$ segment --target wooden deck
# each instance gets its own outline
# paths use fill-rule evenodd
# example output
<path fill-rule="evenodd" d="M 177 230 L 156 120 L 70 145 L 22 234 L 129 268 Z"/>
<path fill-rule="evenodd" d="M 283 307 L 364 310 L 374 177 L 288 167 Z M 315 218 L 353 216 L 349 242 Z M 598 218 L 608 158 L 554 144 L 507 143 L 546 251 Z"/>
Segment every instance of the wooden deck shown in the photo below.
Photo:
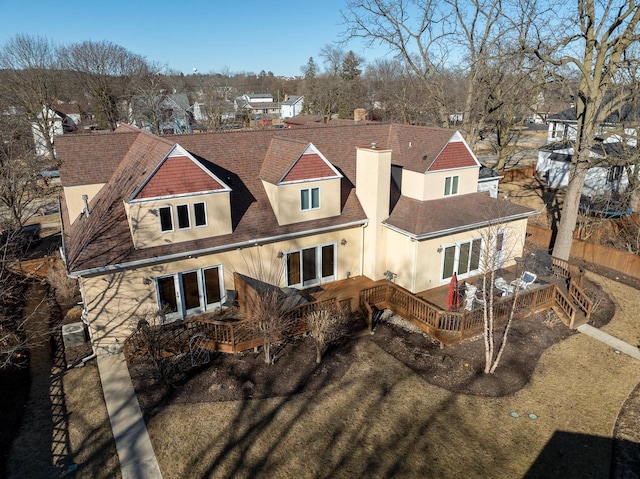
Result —
<path fill-rule="evenodd" d="M 447 310 L 447 299 L 449 288 L 449 283 L 441 286 L 416 293 L 420 297 L 431 303 L 439 308 L 443 310 Z M 481 291 L 482 275 L 478 275 L 458 281 L 458 285 L 461 291 L 461 302 L 460 309 L 464 308 L 464 283 L 468 283 L 477 286 Z M 502 277 L 509 283 L 518 277 L 516 273 L 516 265 L 508 268 L 499 269 L 496 273 L 495 277 Z M 565 280 L 554 276 L 550 275 L 538 275 L 536 282 L 544 284 L 563 284 Z"/>
<path fill-rule="evenodd" d="M 335 299 L 340 301 L 351 298 L 351 311 L 360 311 L 360 291 L 385 282 L 385 280 L 374 281 L 365 276 L 355 276 L 350 278 L 336 281 L 323 285 L 310 288 L 305 291 L 313 297 L 316 301 L 320 301 L 328 299 Z"/>

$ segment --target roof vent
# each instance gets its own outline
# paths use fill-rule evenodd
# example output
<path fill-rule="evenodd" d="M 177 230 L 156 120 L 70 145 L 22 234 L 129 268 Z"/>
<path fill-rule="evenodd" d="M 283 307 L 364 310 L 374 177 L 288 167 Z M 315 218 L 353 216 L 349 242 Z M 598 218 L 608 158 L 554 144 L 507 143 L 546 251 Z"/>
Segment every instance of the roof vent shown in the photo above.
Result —
<path fill-rule="evenodd" d="M 372 142 L 371 144 L 371 148 L 373 148 L 373 149 L 377 148 L 377 142 Z"/>
<path fill-rule="evenodd" d="M 422 158 L 423 161 L 426 161 L 428 157 L 429 156 L 425 154 Z"/>

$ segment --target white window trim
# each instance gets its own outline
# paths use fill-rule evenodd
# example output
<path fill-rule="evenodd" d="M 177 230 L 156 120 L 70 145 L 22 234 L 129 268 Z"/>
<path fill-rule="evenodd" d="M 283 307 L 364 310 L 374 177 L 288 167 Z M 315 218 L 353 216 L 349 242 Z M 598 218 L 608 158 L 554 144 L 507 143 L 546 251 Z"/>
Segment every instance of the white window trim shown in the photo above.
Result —
<path fill-rule="evenodd" d="M 470 243 L 470 254 L 469 261 L 471 258 L 471 253 L 474 241 L 479 240 L 481 241 L 480 246 L 480 259 L 478 269 L 474 270 L 470 270 L 463 274 L 457 274 L 457 279 L 466 279 L 466 278 L 478 275 L 482 269 L 483 254 L 485 250 L 485 242 L 483 237 L 474 237 L 460 242 L 452 243 L 442 245 L 442 249 L 440 265 L 440 272 L 439 276 L 441 285 L 450 282 L 451 277 L 443 278 L 445 264 L 445 250 L 450 247 L 455 247 L 454 260 L 454 267 L 453 272 L 458 273 L 459 265 L 460 245 Z"/>
<path fill-rule="evenodd" d="M 300 211 L 306 211 L 317 210 L 321 208 L 321 196 L 320 187 L 310 187 L 308 188 L 302 188 L 300 191 Z M 308 191 L 309 208 L 303 209 L 302 204 L 302 191 Z M 313 202 L 312 197 L 313 199 L 312 190 L 318 190 L 318 207 L 313 207 Z"/>
<path fill-rule="evenodd" d="M 337 242 L 332 242 L 315 245 L 311 245 L 283 252 L 285 286 L 290 287 L 305 288 L 314 286 L 320 284 L 328 283 L 336 280 L 337 276 L 338 262 L 338 251 Z M 303 276 L 303 250 L 314 248 L 316 249 L 316 269 L 317 275 L 315 279 L 318 280 L 306 285 L 305 286 Z M 300 277 L 300 282 L 291 284 L 288 283 L 289 273 L 288 268 L 287 255 L 294 253 L 300 253 L 300 263 L 299 267 Z M 332 246 L 334 258 L 333 273 L 326 277 L 322 277 L 322 248 L 328 246 Z"/>
<path fill-rule="evenodd" d="M 162 206 L 158 208 L 158 217 L 160 229 L 161 233 L 167 233 L 174 232 L 175 230 L 175 219 L 173 213 L 173 209 L 170 204 L 169 206 Z M 164 230 L 162 227 L 162 222 L 161 215 L 160 211 L 164 209 L 168 209 L 169 211 L 170 216 L 171 220 L 171 229 Z"/>
<path fill-rule="evenodd" d="M 205 311 L 219 310 L 226 299 L 226 292 L 224 282 L 223 266 L 219 264 L 217 265 L 212 265 L 201 268 L 187 270 L 165 275 L 157 276 L 154 281 L 156 292 L 156 302 L 159 309 L 163 308 L 162 307 L 160 295 L 160 290 L 158 286 L 158 280 L 165 278 L 173 278 L 174 284 L 174 288 L 177 294 L 176 299 L 178 307 L 178 312 L 166 314 L 166 323 L 185 318 L 190 314 L 200 314 Z M 187 314 L 183 300 L 185 295 L 180 278 L 181 275 L 195 272 L 197 275 L 198 285 L 199 307 L 193 309 L 191 313 Z M 218 281 L 220 292 L 220 302 L 208 304 L 205 291 L 205 270 L 218 268 Z"/>
<path fill-rule="evenodd" d="M 181 204 L 175 205 L 176 212 L 176 216 L 178 221 L 177 223 L 178 230 L 186 230 L 191 229 L 192 225 L 191 217 L 190 204 L 186 203 Z M 187 215 L 188 226 L 186 227 L 180 227 L 180 215 L 178 211 L 179 206 L 180 207 L 185 207 Z"/>
<path fill-rule="evenodd" d="M 459 194 L 460 186 L 460 176 L 458 175 L 450 175 L 452 176 L 447 176 L 445 177 L 444 188 L 444 195 L 445 197 L 458 195 Z M 450 179 L 450 184 L 451 190 L 453 189 L 454 179 L 454 178 L 458 178 L 457 183 L 456 191 L 455 193 L 451 192 L 447 194 L 446 189 L 447 178 L 448 179 Z"/>
<path fill-rule="evenodd" d="M 193 205 L 193 227 L 196 228 L 202 228 L 208 226 L 208 217 L 207 206 L 206 202 L 202 201 L 203 202 L 194 202 Z M 195 205 L 197 204 L 202 204 L 204 209 L 204 220 L 205 220 L 204 224 L 200 225 L 196 225 L 196 220 Z"/>

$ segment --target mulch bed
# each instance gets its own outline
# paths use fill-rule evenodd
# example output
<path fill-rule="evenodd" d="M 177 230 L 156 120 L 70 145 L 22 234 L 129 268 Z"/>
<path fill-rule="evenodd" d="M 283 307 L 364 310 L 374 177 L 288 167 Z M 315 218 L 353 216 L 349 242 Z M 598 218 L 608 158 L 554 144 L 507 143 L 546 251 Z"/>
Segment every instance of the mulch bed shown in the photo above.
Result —
<path fill-rule="evenodd" d="M 249 351 L 239 354 L 212 353 L 208 364 L 192 368 L 189 353 L 172 358 L 171 372 L 166 381 L 161 381 L 157 370 L 150 360 L 143 358 L 132 361 L 129 366 L 134 385 L 143 411 L 148 415 L 167 404 L 190 402 L 209 402 L 252 399 L 283 396 L 316 390 L 342 377 L 350 366 L 352 359 L 350 352 L 353 342 L 347 342 L 332 349 L 325 354 L 321 364 L 315 363 L 315 350 L 311 338 L 300 337 L 285 343 L 278 352 L 274 366 L 265 364 L 262 352 Z M 464 341 L 458 345 L 441 348 L 440 343 L 427 335 L 410 329 L 406 321 L 377 321 L 373 336 L 360 340 L 372 340 L 380 347 L 430 383 L 454 392 L 494 397 L 512 394 L 527 384 L 542 353 L 552 345 L 575 333 L 564 326 L 553 312 L 549 311 L 513 321 L 504 355 L 495 374 L 484 374 L 484 342 L 482 337 Z M 610 320 L 615 310 L 613 302 L 607 297 L 603 297 L 590 322 L 598 328 Z M 495 337 L 502 337 L 499 330 Z"/>

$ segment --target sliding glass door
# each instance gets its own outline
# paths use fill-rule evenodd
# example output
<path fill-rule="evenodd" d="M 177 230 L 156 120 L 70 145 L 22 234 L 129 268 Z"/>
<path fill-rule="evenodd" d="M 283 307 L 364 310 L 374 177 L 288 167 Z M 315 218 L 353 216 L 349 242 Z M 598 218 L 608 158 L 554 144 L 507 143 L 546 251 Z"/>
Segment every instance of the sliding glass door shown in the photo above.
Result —
<path fill-rule="evenodd" d="M 287 286 L 296 287 L 307 287 L 335 280 L 336 274 L 336 265 L 335 244 L 328 244 L 297 250 L 287 252 L 285 265 L 286 271 L 286 280 Z"/>
<path fill-rule="evenodd" d="M 163 311 L 167 320 L 172 321 L 183 317 L 219 307 L 222 300 L 222 267 L 213 267 L 178 273 L 172 275 L 156 278 L 156 289 L 159 308 Z"/>
<path fill-rule="evenodd" d="M 482 246 L 482 239 L 478 238 L 465 242 L 448 246 L 444 248 L 444 252 L 442 272 L 442 281 L 450 279 L 456 272 L 459 278 L 463 278 L 474 275 L 479 273 L 480 267 L 480 258 Z"/>

